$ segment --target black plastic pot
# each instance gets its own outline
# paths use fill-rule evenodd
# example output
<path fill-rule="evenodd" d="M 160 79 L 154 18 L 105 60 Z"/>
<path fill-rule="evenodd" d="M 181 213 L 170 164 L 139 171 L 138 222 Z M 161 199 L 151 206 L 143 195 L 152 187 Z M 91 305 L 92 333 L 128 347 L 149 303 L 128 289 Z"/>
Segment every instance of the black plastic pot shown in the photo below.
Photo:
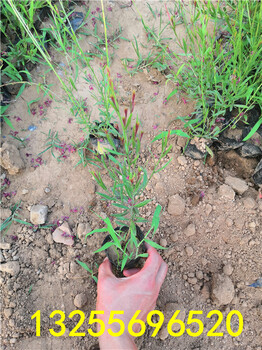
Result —
<path fill-rule="evenodd" d="M 128 261 L 125 266 L 125 269 L 129 269 L 137 267 L 140 265 L 141 259 L 139 256 L 138 258 Z M 117 269 L 118 270 L 120 270 L 118 265 L 117 264 L 117 263 L 113 258 L 110 253 L 109 249 L 106 249 L 106 253 L 109 260 Z M 144 237 L 144 235 L 140 228 L 137 225 L 136 227 L 136 234 L 139 241 L 142 241 Z M 112 241 L 112 239 L 110 235 L 107 235 L 102 244 L 102 246 L 106 243 Z M 144 242 L 143 242 L 141 246 L 141 253 L 145 253 L 146 252 L 146 248 Z M 123 226 L 121 229 L 123 231 L 128 231 L 129 229 L 129 227 L 127 226 Z M 114 229 L 116 231 L 120 230 L 120 226 Z"/>

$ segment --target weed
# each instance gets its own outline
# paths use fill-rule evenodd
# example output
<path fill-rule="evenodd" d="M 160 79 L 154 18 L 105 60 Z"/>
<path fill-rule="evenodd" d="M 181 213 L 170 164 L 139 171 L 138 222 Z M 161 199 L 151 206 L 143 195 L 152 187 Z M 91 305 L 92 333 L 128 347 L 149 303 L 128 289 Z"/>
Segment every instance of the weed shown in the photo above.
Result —
<path fill-rule="evenodd" d="M 82 262 L 77 259 L 76 258 L 76 262 L 81 266 L 87 271 L 90 273 L 92 279 L 93 279 L 97 284 L 98 280 L 96 276 L 94 276 L 94 274 L 93 270 L 89 268 L 86 264 Z"/>
<path fill-rule="evenodd" d="M 58 132 L 54 132 L 50 129 L 48 133 L 49 134 L 43 133 L 44 134 L 47 136 L 45 144 L 46 149 L 38 154 L 38 157 L 49 150 L 50 150 L 53 157 L 59 161 L 60 161 L 59 157 L 56 157 L 55 153 L 54 155 L 54 150 L 57 149 L 62 149 L 62 143 L 59 138 L 58 136 Z"/>
<path fill-rule="evenodd" d="M 18 201 L 14 206 L 10 208 L 11 212 L 11 215 L 1 223 L 0 230 L 4 235 L 6 234 L 13 222 L 17 222 L 25 225 L 29 225 L 30 226 L 31 224 L 27 222 L 20 219 L 21 217 L 18 213 L 21 208 L 20 203 L 21 205 L 21 200 L 18 204 Z"/>

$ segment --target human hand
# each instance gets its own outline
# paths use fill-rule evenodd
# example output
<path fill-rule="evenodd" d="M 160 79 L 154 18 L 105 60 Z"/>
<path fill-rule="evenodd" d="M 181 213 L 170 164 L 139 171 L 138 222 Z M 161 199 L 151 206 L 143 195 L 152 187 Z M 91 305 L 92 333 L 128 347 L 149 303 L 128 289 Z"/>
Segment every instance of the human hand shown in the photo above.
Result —
<path fill-rule="evenodd" d="M 147 252 L 149 255 L 142 270 L 135 269 L 127 270 L 123 272 L 126 278 L 118 278 L 112 273 L 110 261 L 106 258 L 99 268 L 98 281 L 97 303 L 96 310 L 103 310 L 104 314 L 98 316 L 106 324 L 106 329 L 103 335 L 99 339 L 100 347 L 102 350 L 107 349 L 136 349 L 132 337 L 128 334 L 127 327 L 129 322 L 137 310 L 141 310 L 138 318 L 145 322 L 148 313 L 155 308 L 156 302 L 161 286 L 164 281 L 167 271 L 167 265 L 155 249 L 147 244 Z M 124 315 L 117 315 L 117 318 L 122 319 L 125 324 L 125 331 L 123 335 L 119 337 L 113 337 L 108 334 L 107 329 L 111 328 L 114 332 L 118 332 L 121 327 L 117 325 L 113 330 L 113 325 L 108 325 L 109 316 L 111 311 L 116 311 L 118 310 L 124 311 Z M 139 329 L 139 324 L 134 324 L 133 331 L 138 333 Z"/>

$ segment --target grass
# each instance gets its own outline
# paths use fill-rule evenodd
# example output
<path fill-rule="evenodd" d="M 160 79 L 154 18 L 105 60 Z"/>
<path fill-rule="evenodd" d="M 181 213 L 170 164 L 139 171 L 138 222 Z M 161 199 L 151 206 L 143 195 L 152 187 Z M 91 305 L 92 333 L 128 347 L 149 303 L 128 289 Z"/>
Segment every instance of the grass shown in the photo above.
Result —
<path fill-rule="evenodd" d="M 181 93 L 186 93 L 189 98 L 197 104 L 195 110 L 191 115 L 184 117 L 179 117 L 191 138 L 198 137 L 209 139 L 217 139 L 220 133 L 227 128 L 234 128 L 240 121 L 248 124 L 247 112 L 256 106 L 262 107 L 262 63 L 261 59 L 262 51 L 261 39 L 262 35 L 262 3 L 257 1 L 244 1 L 226 0 L 223 7 L 220 0 L 216 6 L 209 0 L 205 2 L 195 1 L 192 5 L 193 9 L 188 20 L 185 6 L 181 3 L 175 3 L 173 9 L 166 9 L 166 16 L 169 20 L 169 25 L 172 29 L 174 34 L 173 39 L 183 52 L 179 54 L 170 50 L 159 37 L 154 28 L 149 27 L 141 15 L 141 20 L 148 37 L 160 50 L 160 65 L 173 65 L 167 76 L 168 82 L 173 84 L 173 90 L 167 98 L 169 100 Z M 257 122 L 244 140 L 248 140 L 262 124 L 262 116 Z M 178 25 L 183 25 L 186 31 L 187 39 L 181 39 L 178 30 Z M 138 56 L 136 68 L 140 66 L 142 58 L 138 53 L 137 41 L 133 45 Z M 227 113 L 232 111 L 236 114 L 225 122 L 224 118 Z M 152 17 L 156 17 L 155 12 L 151 9 Z M 222 39 L 217 35 L 222 32 Z M 209 26 L 213 28 L 210 32 Z"/>
<path fill-rule="evenodd" d="M 0 232 L 4 235 L 6 234 L 13 222 L 16 222 L 22 224 L 31 226 L 31 223 L 21 220 L 21 216 L 19 215 L 19 211 L 21 208 L 21 202 L 18 202 L 11 207 L 10 206 L 11 214 L 11 215 L 2 222 L 0 228 Z"/>

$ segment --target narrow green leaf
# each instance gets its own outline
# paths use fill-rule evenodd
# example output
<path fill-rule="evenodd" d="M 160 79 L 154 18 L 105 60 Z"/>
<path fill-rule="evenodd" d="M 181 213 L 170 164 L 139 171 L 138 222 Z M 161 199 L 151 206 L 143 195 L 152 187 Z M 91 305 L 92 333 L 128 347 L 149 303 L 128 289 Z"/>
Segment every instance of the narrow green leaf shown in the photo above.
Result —
<path fill-rule="evenodd" d="M 154 242 L 150 240 L 145 238 L 144 240 L 151 246 L 157 249 L 163 249 L 163 250 L 168 248 L 165 248 Z"/>
<path fill-rule="evenodd" d="M 115 244 L 115 243 L 111 241 L 112 242 L 109 242 L 105 243 L 102 247 L 95 251 L 94 254 L 99 252 L 102 251 L 106 250 L 107 249 L 111 246 Z"/>
<path fill-rule="evenodd" d="M 134 205 L 134 207 L 139 208 L 146 205 L 151 202 L 151 199 L 148 199 L 140 203 Z"/>
<path fill-rule="evenodd" d="M 248 134 L 243 140 L 244 141 L 246 141 L 254 135 L 254 134 L 259 128 L 262 123 L 262 117 L 260 117 L 260 118 L 249 133 Z"/>
<path fill-rule="evenodd" d="M 212 158 L 213 158 L 214 154 L 212 150 L 206 145 L 205 144 L 205 148 L 208 153 L 209 153 Z"/>
<path fill-rule="evenodd" d="M 176 94 L 178 90 L 176 89 L 174 90 L 168 95 L 167 100 L 167 102 L 170 98 Z"/>
<path fill-rule="evenodd" d="M 95 233 L 104 232 L 108 232 L 107 228 L 103 228 L 99 229 L 96 229 L 86 234 L 85 238 L 86 238 L 92 234 Z"/>
<path fill-rule="evenodd" d="M 10 121 L 8 117 L 4 116 L 3 117 L 3 118 L 5 122 L 8 126 L 14 130 L 14 128 L 11 121 Z"/>
<path fill-rule="evenodd" d="M 184 137 L 189 138 L 189 135 L 184 132 L 181 130 L 172 130 L 170 131 L 170 135 L 172 135 L 176 134 L 176 135 Z M 168 135 L 168 131 L 164 131 L 162 132 L 155 137 L 151 142 L 154 142 L 158 140 L 162 139 Z"/>
<path fill-rule="evenodd" d="M 121 270 L 122 272 L 126 264 L 128 257 L 126 254 L 123 258 L 121 266 Z"/>

